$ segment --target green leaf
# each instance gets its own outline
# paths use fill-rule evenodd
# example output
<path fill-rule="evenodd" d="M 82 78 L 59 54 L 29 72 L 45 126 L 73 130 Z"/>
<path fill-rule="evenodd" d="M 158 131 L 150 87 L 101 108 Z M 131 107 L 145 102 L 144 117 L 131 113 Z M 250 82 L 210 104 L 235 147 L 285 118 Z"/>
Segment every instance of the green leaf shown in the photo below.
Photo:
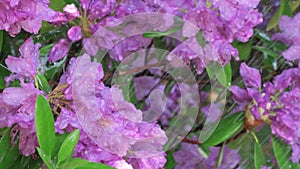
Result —
<path fill-rule="evenodd" d="M 105 165 L 105 164 L 96 163 L 92 162 L 91 162 L 86 165 L 79 167 L 75 168 L 78 169 L 115 169 L 113 167 Z"/>
<path fill-rule="evenodd" d="M 80 131 L 77 129 L 76 129 L 66 137 L 66 138 L 62 144 L 60 149 L 58 153 L 58 164 L 59 164 L 67 159 L 73 155 L 74 151 L 74 149 L 78 141 L 80 135 Z"/>
<path fill-rule="evenodd" d="M 62 134 L 58 134 L 56 135 L 55 144 L 54 152 L 52 156 L 52 159 L 57 160 L 57 157 L 56 157 L 59 151 L 62 144 L 68 135 L 68 134 L 69 133 L 65 132 Z"/>
<path fill-rule="evenodd" d="M 68 30 L 64 27 L 54 28 L 48 27 L 44 29 L 50 30 L 49 31 L 43 30 L 44 31 L 46 32 L 42 33 L 41 33 L 40 33 L 35 36 L 33 36 L 33 39 L 35 43 L 44 43 L 51 40 L 51 39 L 58 38 L 62 38 L 64 37 L 64 33 Z M 41 29 L 41 32 L 43 31 Z"/>
<path fill-rule="evenodd" d="M 223 160 L 223 156 L 224 152 L 225 144 L 223 144 L 219 152 L 218 158 L 217 165 L 219 168 L 221 165 Z"/>
<path fill-rule="evenodd" d="M 10 75 L 11 72 L 4 66 L 1 64 L 0 65 L 0 89 L 4 89 L 6 86 L 5 77 Z"/>
<path fill-rule="evenodd" d="M 164 92 L 167 97 L 171 92 L 176 83 L 174 82 L 176 81 L 168 81 L 165 87 Z"/>
<path fill-rule="evenodd" d="M 277 53 L 272 50 L 268 49 L 270 48 L 258 46 L 253 46 L 253 49 L 255 49 L 265 54 L 273 57 L 274 58 L 280 58 L 281 56 Z"/>
<path fill-rule="evenodd" d="M 25 169 L 39 169 L 41 166 L 42 161 L 41 158 L 35 159 L 34 160 L 31 156 L 25 157 L 27 156 L 21 156 L 21 159 L 16 163 L 18 163 L 16 168 Z"/>
<path fill-rule="evenodd" d="M 62 169 L 73 169 L 75 168 L 84 166 L 89 164 L 90 162 L 86 160 L 78 158 L 74 158 L 74 159 L 67 160 L 67 161 L 59 165 L 59 168 Z"/>
<path fill-rule="evenodd" d="M 146 38 L 157 38 L 169 35 L 174 33 L 180 30 L 182 26 L 180 23 L 179 25 L 177 25 L 173 27 L 167 31 L 163 32 L 147 32 L 143 34 L 143 37 Z"/>
<path fill-rule="evenodd" d="M 39 34 L 42 34 L 49 33 L 49 32 L 54 30 L 55 28 L 55 26 L 45 21 L 42 21 L 42 26 L 39 31 Z M 35 39 L 34 42 L 36 42 Z"/>
<path fill-rule="evenodd" d="M 210 79 L 214 79 L 216 77 L 217 79 L 224 87 L 229 88 L 231 85 L 232 73 L 231 64 L 229 63 L 224 67 L 222 67 L 219 63 L 213 62 L 210 62 L 206 68 L 208 75 Z"/>
<path fill-rule="evenodd" d="M 300 167 L 300 165 L 299 164 L 295 164 L 290 160 L 291 154 L 291 148 L 282 140 L 274 136 L 272 138 L 273 150 L 278 164 L 281 169 L 290 168 L 295 169 L 299 169 Z"/>
<path fill-rule="evenodd" d="M 290 0 L 281 0 L 280 5 L 281 3 L 279 10 L 280 17 L 281 16 L 286 15 L 290 17 L 292 16 L 292 11 L 291 7 L 289 3 Z"/>
<path fill-rule="evenodd" d="M 167 158 L 166 156 L 167 161 L 165 165 L 165 169 L 172 169 L 176 166 L 176 162 L 173 156 L 173 152 L 174 154 L 173 150 L 171 153 L 170 151 L 167 155 Z"/>
<path fill-rule="evenodd" d="M 58 74 L 62 72 L 63 66 L 65 62 L 67 59 L 67 57 L 63 57 L 65 58 L 58 62 L 53 63 L 55 64 L 53 65 L 46 70 L 44 76 L 45 74 L 46 79 L 49 81 L 53 80 L 56 74 Z"/>
<path fill-rule="evenodd" d="M 16 142 L 14 146 L 11 145 L 10 130 L 11 129 L 7 129 L 5 133 L 1 139 L 0 142 L 0 168 L 3 169 L 9 169 L 14 168 L 15 162 L 20 156 L 18 149 L 18 144 L 17 146 Z"/>
<path fill-rule="evenodd" d="M 156 57 L 158 62 L 164 61 L 163 60 L 169 52 L 168 53 L 167 48 L 166 37 L 162 37 L 160 38 L 153 38 L 153 42 L 155 54 Z M 147 58 L 148 56 L 150 51 L 149 50 L 151 49 L 147 49 Z"/>
<path fill-rule="evenodd" d="M 86 160 L 78 158 L 73 158 L 75 159 L 71 159 L 67 161 L 59 166 L 60 169 L 115 169 L 112 167 L 108 166 L 104 164 L 98 163 L 90 162 Z"/>
<path fill-rule="evenodd" d="M 297 11 L 297 9 L 300 5 L 300 0 L 293 0 L 295 1 L 290 1 L 290 6 L 292 10 L 292 12 L 295 12 L 296 9 Z"/>
<path fill-rule="evenodd" d="M 255 141 L 254 150 L 254 157 L 255 169 L 261 169 L 262 166 L 266 166 L 266 163 L 263 151 L 262 150 L 260 143 L 256 142 Z"/>
<path fill-rule="evenodd" d="M 53 115 L 49 104 L 45 98 L 42 95 L 38 95 L 36 101 L 36 105 L 35 124 L 37 137 L 40 147 L 47 156 L 51 157 L 52 154 L 54 149 L 55 143 L 55 139 L 54 120 Z"/>
<path fill-rule="evenodd" d="M 235 47 L 237 50 L 238 48 L 239 56 L 239 57 L 241 61 L 245 60 L 250 56 L 253 42 L 252 40 L 249 41 L 245 43 L 236 41 L 235 40 L 232 44 L 234 48 Z"/>
<path fill-rule="evenodd" d="M 48 56 L 49 53 L 51 49 L 54 45 L 55 44 L 50 44 L 45 46 L 41 48 L 40 49 L 40 57 L 44 58 L 44 57 Z"/>
<path fill-rule="evenodd" d="M 292 11 L 291 7 L 289 3 L 289 0 L 281 0 L 280 7 L 273 15 L 271 19 L 270 19 L 266 28 L 267 31 L 269 31 L 277 26 L 280 20 L 281 16 L 286 15 L 291 17 L 292 15 Z"/>
<path fill-rule="evenodd" d="M 43 74 L 38 74 L 37 73 L 36 78 L 38 82 L 39 88 L 47 94 L 49 94 L 50 90 L 51 92 L 51 87 L 47 80 Z"/>
<path fill-rule="evenodd" d="M 235 113 L 221 120 L 215 131 L 213 133 L 210 138 L 207 139 L 202 145 L 206 147 L 210 146 L 214 146 L 219 144 L 225 141 L 230 138 L 240 130 L 243 125 L 244 119 L 244 113 L 242 112 L 238 113 Z"/>
<path fill-rule="evenodd" d="M 50 156 L 49 156 L 41 149 L 37 147 L 38 154 L 39 154 L 43 161 L 46 165 L 48 168 L 49 169 L 54 169 L 56 168 L 55 165 L 51 159 Z"/>
<path fill-rule="evenodd" d="M 120 85 L 119 89 L 121 89 L 123 93 L 124 99 L 134 104 L 138 102 L 138 101 L 135 94 L 135 89 L 134 82 L 131 76 L 132 75 L 124 75 L 126 76 L 121 76 L 114 79 L 114 83 Z"/>
<path fill-rule="evenodd" d="M 57 11 L 61 11 L 62 13 L 64 6 L 65 8 L 66 2 L 63 0 L 50 0 L 50 2 L 49 7 L 54 10 Z"/>

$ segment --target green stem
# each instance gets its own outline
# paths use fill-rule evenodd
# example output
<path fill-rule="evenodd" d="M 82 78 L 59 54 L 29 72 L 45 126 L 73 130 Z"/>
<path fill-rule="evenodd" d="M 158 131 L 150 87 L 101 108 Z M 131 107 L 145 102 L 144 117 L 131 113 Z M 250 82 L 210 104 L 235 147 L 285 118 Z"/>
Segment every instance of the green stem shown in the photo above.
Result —
<path fill-rule="evenodd" d="M 253 135 L 253 136 L 256 142 L 259 143 L 259 141 L 255 133 L 253 132 L 250 133 Z"/>

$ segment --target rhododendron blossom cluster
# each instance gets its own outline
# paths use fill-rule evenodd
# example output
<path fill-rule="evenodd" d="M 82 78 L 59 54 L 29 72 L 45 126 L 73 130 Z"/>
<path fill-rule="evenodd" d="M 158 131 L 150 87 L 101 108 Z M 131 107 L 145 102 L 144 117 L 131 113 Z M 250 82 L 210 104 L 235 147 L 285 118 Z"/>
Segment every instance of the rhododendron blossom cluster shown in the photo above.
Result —
<path fill-rule="evenodd" d="M 300 65 L 300 2 L 285 0 L 271 2 L 266 0 L 90 0 L 0 0 L 0 168 L 45 168 L 54 169 L 58 168 L 149 169 L 241 169 L 300 168 Z"/>

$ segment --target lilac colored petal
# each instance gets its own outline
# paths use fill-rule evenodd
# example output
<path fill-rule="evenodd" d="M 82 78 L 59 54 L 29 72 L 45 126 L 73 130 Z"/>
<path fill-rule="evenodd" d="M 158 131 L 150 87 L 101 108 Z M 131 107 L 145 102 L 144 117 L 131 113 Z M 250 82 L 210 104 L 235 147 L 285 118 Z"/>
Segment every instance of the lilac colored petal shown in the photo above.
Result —
<path fill-rule="evenodd" d="M 177 164 L 174 169 L 181 169 L 186 168 L 190 169 L 207 168 L 214 168 L 215 165 L 218 159 L 219 154 L 220 150 L 220 147 L 211 147 L 209 156 L 206 158 L 202 156 L 198 150 L 198 146 L 196 145 L 191 144 L 187 143 L 182 143 L 181 146 L 180 150 L 176 151 L 173 155 L 174 158 Z M 226 147 L 224 149 L 222 162 L 218 169 L 224 169 L 233 168 L 237 166 L 241 161 L 241 158 L 236 150 L 232 150 Z M 194 140 L 197 140 L 196 137 L 193 137 Z"/>
<path fill-rule="evenodd" d="M 111 166 L 115 167 L 117 169 L 133 169 L 132 165 L 128 164 L 125 160 L 117 160 L 119 161 L 114 161 L 112 165 Z"/>
<path fill-rule="evenodd" d="M 286 44 L 286 45 L 290 45 L 289 46 L 293 44 L 293 41 L 290 39 L 286 37 L 287 36 L 281 33 L 274 33 L 272 36 L 271 40 L 275 41 L 279 41 Z"/>
<path fill-rule="evenodd" d="M 39 64 L 39 49 L 41 45 L 39 44 L 34 45 L 32 38 L 30 38 L 24 42 L 19 49 L 21 56 L 18 58 L 12 56 L 8 56 L 8 57 L 5 61 L 6 65 L 7 65 L 9 70 L 15 73 L 28 77 L 32 77 L 36 75 L 36 70 Z"/>
<path fill-rule="evenodd" d="M 15 106 L 21 105 L 22 102 L 26 100 L 27 101 L 29 101 L 29 98 L 33 97 L 33 98 L 37 96 L 41 92 L 35 88 L 33 84 L 23 84 L 23 87 L 14 87 L 6 88 L 3 92 L 3 99 L 5 103 L 10 105 Z M 36 100 L 32 100 L 33 102 Z"/>
<path fill-rule="evenodd" d="M 280 22 L 279 21 L 279 26 L 282 31 L 282 36 L 287 39 L 291 39 L 291 41 L 295 44 L 300 43 L 300 37 L 299 32 L 300 34 L 300 29 L 298 28 L 300 24 L 300 15 L 299 13 L 292 18 L 290 18 L 286 16 L 282 16 Z"/>
<path fill-rule="evenodd" d="M 13 106 L 8 104 L 4 102 L 3 97 L 3 93 L 1 93 L 0 96 L 0 128 L 8 127 L 11 122 L 10 121 L 11 117 L 13 117 L 18 108 L 17 106 Z"/>
<path fill-rule="evenodd" d="M 258 102 L 260 102 L 262 99 L 263 101 L 263 97 L 261 92 L 256 88 L 246 88 L 247 91 L 249 96 L 250 96 Z"/>
<path fill-rule="evenodd" d="M 86 10 L 87 9 L 88 9 L 90 1 L 91 0 L 79 0 L 81 7 Z"/>
<path fill-rule="evenodd" d="M 21 22 L 21 24 L 24 30 L 37 34 L 39 30 L 42 26 L 42 22 L 43 20 L 47 21 L 51 21 L 54 16 L 55 16 L 55 12 L 52 9 L 48 8 L 48 3 L 46 3 L 42 1 L 38 1 L 36 5 L 36 13 L 35 18 L 30 18 L 26 20 Z"/>
<path fill-rule="evenodd" d="M 223 159 L 221 165 L 217 168 L 219 169 L 223 169 L 234 168 L 241 162 L 241 158 L 237 150 L 229 149 L 229 148 L 225 146 L 224 148 L 223 155 L 224 153 Z M 210 149 L 211 153 L 210 153 L 208 158 L 206 159 L 205 160 L 206 166 L 209 168 L 213 168 L 217 160 L 219 155 L 220 149 L 219 147 L 211 147 Z"/>
<path fill-rule="evenodd" d="M 46 21 L 50 21 L 55 14 L 55 12 L 48 7 L 49 1 L 45 0 L 37 0 L 33 1 L 23 0 L 1 0 L 0 13 L 1 18 L 0 23 L 0 30 L 3 30 L 8 31 L 11 36 L 14 36 L 20 32 L 22 28 L 28 32 L 37 34 L 42 25 L 42 21 L 44 20 Z"/>
<path fill-rule="evenodd" d="M 291 160 L 295 163 L 299 163 L 300 159 L 300 144 L 298 143 L 296 143 L 292 145 L 292 153 Z"/>
<path fill-rule="evenodd" d="M 73 42 L 79 41 L 82 37 L 83 36 L 81 30 L 80 26 L 74 26 L 70 28 L 67 33 L 69 39 Z"/>
<path fill-rule="evenodd" d="M 274 95 L 275 93 L 275 87 L 271 82 L 267 82 L 263 85 L 265 93 L 269 95 Z"/>
<path fill-rule="evenodd" d="M 69 132 L 72 132 L 68 129 L 77 128 L 81 128 L 81 127 L 78 120 L 76 116 L 76 114 L 69 110 L 64 108 L 65 109 L 62 109 L 59 116 L 55 122 L 55 129 L 58 133 L 62 134 L 64 129 L 65 129 Z"/>
<path fill-rule="evenodd" d="M 56 12 L 56 13 L 50 22 L 51 23 L 56 25 L 60 25 L 68 22 L 68 18 L 66 17 L 64 13 L 60 12 Z"/>
<path fill-rule="evenodd" d="M 64 12 L 66 16 L 69 20 L 71 20 L 75 19 L 80 16 L 79 10 L 77 8 L 74 4 L 67 4 L 63 9 Z"/>
<path fill-rule="evenodd" d="M 249 95 L 245 89 L 241 89 L 240 87 L 236 86 L 234 86 L 234 85 L 230 87 L 230 91 L 233 95 L 233 99 L 237 102 L 239 103 L 250 102 L 252 99 Z"/>
<path fill-rule="evenodd" d="M 97 25 L 94 27 L 97 27 L 96 32 L 89 38 L 83 40 L 83 45 L 86 53 L 92 56 L 94 56 L 97 54 L 98 50 L 102 49 L 106 50 L 107 49 L 111 50 L 112 49 L 116 46 L 117 49 L 119 46 L 128 45 L 121 42 L 119 45 L 116 45 L 116 42 L 120 42 L 120 41 L 122 38 L 122 36 L 121 36 L 115 32 L 108 30 L 102 27 L 99 27 L 98 29 Z M 120 55 L 119 51 L 120 52 L 121 51 L 124 52 L 122 50 L 116 50 L 115 56 L 116 60 Z M 135 41 L 132 44 L 132 41 L 129 45 L 130 47 L 135 48 L 134 44 L 138 43 L 139 45 L 139 42 Z M 115 49 L 110 52 L 113 52 Z M 128 38 L 131 39 L 133 38 Z M 119 57 L 122 58 L 124 57 Z"/>
<path fill-rule="evenodd" d="M 212 45 L 214 47 L 218 54 L 218 61 L 221 65 L 225 66 L 231 59 L 231 56 L 234 56 L 236 60 L 239 60 L 238 55 L 238 50 L 232 47 L 233 46 L 226 41 L 222 40 L 216 40 L 218 41 L 214 41 Z"/>
<path fill-rule="evenodd" d="M 288 60 L 300 60 L 300 45 L 294 45 L 292 46 L 288 49 L 282 53 L 283 57 Z"/>
<path fill-rule="evenodd" d="M 162 145 L 168 140 L 164 132 L 159 125 L 150 123 L 142 123 L 142 115 L 141 111 L 137 110 L 134 105 L 124 100 L 121 90 L 114 86 L 110 88 L 103 86 L 103 84 L 96 81 L 93 76 L 100 64 L 96 63 L 90 61 L 90 57 L 86 55 L 77 58 L 75 66 L 76 73 L 71 76 L 77 78 L 82 77 L 75 84 L 71 84 L 73 89 L 73 100 L 77 107 L 76 111 L 77 117 L 83 129 L 94 142 L 101 148 L 111 152 L 120 156 L 126 155 L 135 157 L 140 156 L 144 157 L 149 155 L 149 152 L 152 156 L 154 151 L 158 153 L 162 153 Z M 96 91 L 86 86 L 95 84 L 94 85 L 101 87 L 95 87 Z M 143 150 L 144 149 L 151 146 L 151 151 Z"/>
<path fill-rule="evenodd" d="M 272 117 L 271 130 L 272 128 L 272 134 L 276 135 L 284 139 L 287 143 L 291 143 L 294 139 L 295 137 L 294 133 L 294 129 L 289 127 L 290 126 L 296 126 L 295 124 L 299 122 L 300 121 L 297 121 L 293 118 L 286 118 L 283 116 L 289 116 L 290 112 L 289 110 L 284 109 L 280 109 L 276 111 L 277 115 L 276 117 Z M 288 127 L 286 124 L 286 123 L 290 123 Z M 283 120 L 285 121 L 282 121 Z"/>
<path fill-rule="evenodd" d="M 250 109 L 251 114 L 253 115 L 256 120 L 262 119 L 261 118 L 261 114 L 259 110 L 259 107 L 257 106 L 252 106 Z"/>
<path fill-rule="evenodd" d="M 248 67 L 244 61 L 243 63 L 241 63 L 240 69 L 240 73 L 243 78 L 245 85 L 248 87 L 260 88 L 261 84 L 261 77 L 259 72 L 260 71 L 254 68 Z"/>
<path fill-rule="evenodd" d="M 129 158 L 127 161 L 134 167 L 132 168 L 137 168 L 150 169 L 163 168 L 166 162 L 165 154 L 163 152 L 162 154 L 155 156 L 151 157 L 139 158 Z"/>
<path fill-rule="evenodd" d="M 50 51 L 48 59 L 48 61 L 53 62 L 55 62 L 61 59 L 66 56 L 69 50 L 69 44 L 67 39 L 60 39 L 62 40 L 58 40 L 60 41 L 54 45 Z"/>
<path fill-rule="evenodd" d="M 110 57 L 116 60 L 121 61 L 126 57 L 133 53 L 133 52 L 137 51 L 146 47 L 151 43 L 151 39 L 147 38 L 144 38 L 140 35 L 137 36 L 129 37 L 117 44 L 109 51 Z"/>
<path fill-rule="evenodd" d="M 152 77 L 147 76 L 143 76 L 143 77 L 134 78 L 134 83 L 136 96 L 138 100 L 142 100 L 145 96 L 149 94 L 151 89 L 155 86 L 155 84 L 159 82 L 159 80 Z"/>
<path fill-rule="evenodd" d="M 34 153 L 35 151 L 35 149 L 38 144 L 36 135 L 32 129 L 31 128 L 27 129 L 23 128 L 20 128 L 19 131 L 20 132 L 19 137 L 19 148 L 20 150 L 23 155 L 28 156 Z"/>
<path fill-rule="evenodd" d="M 86 53 L 92 56 L 95 56 L 97 53 L 99 49 L 99 47 L 97 45 L 97 39 L 92 37 L 93 38 L 87 38 L 83 39 L 83 46 Z"/>
<path fill-rule="evenodd" d="M 298 116 L 300 115 L 300 88 L 296 88 L 279 96 L 278 100 L 283 104 L 285 109 L 290 110 L 293 115 Z"/>
<path fill-rule="evenodd" d="M 293 88 L 298 88 L 300 85 L 300 68 L 289 68 L 291 69 L 284 70 L 281 74 L 276 76 L 273 81 L 274 85 L 277 90 L 281 91 L 285 90 L 288 86 L 291 86 Z"/>
<path fill-rule="evenodd" d="M 188 37 L 188 38 L 191 37 L 195 36 L 199 30 L 200 29 L 193 24 L 187 21 L 186 21 L 183 26 L 182 32 L 183 36 Z"/>
<path fill-rule="evenodd" d="M 244 0 L 233 0 L 233 3 L 237 2 L 242 5 L 245 6 L 249 7 L 250 8 L 256 8 L 258 5 L 260 1 L 261 0 L 250 0 L 252 1 Z"/>

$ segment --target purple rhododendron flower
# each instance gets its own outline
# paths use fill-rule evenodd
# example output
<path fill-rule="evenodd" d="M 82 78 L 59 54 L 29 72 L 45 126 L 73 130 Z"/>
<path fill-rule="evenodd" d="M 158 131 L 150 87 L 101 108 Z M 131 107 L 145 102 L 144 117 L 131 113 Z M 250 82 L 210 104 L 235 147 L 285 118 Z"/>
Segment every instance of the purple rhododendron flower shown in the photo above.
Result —
<path fill-rule="evenodd" d="M 271 124 L 272 134 L 276 135 L 283 139 L 284 141 L 292 146 L 292 154 L 291 159 L 294 163 L 299 162 L 300 146 L 299 141 L 300 137 L 299 133 L 300 129 L 300 122 L 298 117 L 300 114 L 300 106 L 299 108 L 300 100 L 300 92 L 299 85 L 299 80 L 300 68 L 293 68 L 286 70 L 281 74 L 276 76 L 272 82 L 266 82 L 261 90 L 257 90 L 261 87 L 261 83 L 259 71 L 256 69 L 248 67 L 245 63 L 242 63 L 240 70 L 242 76 L 246 87 L 246 90 L 240 88 L 236 86 L 232 86 L 230 89 L 234 97 L 233 98 L 242 108 L 242 110 L 249 111 L 253 117 L 257 120 L 269 121 Z M 285 90 L 290 87 L 289 91 Z"/>
<path fill-rule="evenodd" d="M 17 142 L 19 154 L 26 157 L 25 162 L 29 164 L 36 163 L 41 167 L 49 166 L 35 149 L 39 146 L 35 123 L 36 99 L 39 94 L 45 97 L 50 106 L 54 121 L 55 135 L 69 134 L 78 128 L 80 135 L 71 158 L 79 158 L 121 169 L 166 169 L 171 161 L 176 163 L 175 169 L 196 169 L 200 168 L 215 169 L 242 169 L 249 161 L 244 149 L 238 150 L 230 149 L 250 132 L 258 143 L 266 131 L 284 141 L 292 149 L 290 158 L 293 163 L 300 163 L 300 61 L 300 13 L 291 5 L 291 17 L 281 15 L 278 27 L 271 20 L 268 26 L 274 30 L 261 30 L 256 26 L 262 22 L 266 13 L 275 17 L 267 8 L 268 2 L 257 0 L 90 0 L 67 1 L 61 6 L 47 0 L 0 0 L 0 50 L 2 59 L 0 69 L 8 69 L 0 73 L 0 144 L 4 128 L 9 128 L 12 146 Z M 244 114 L 244 122 L 239 130 L 214 147 L 206 147 L 204 141 L 197 134 L 204 132 L 205 137 L 219 133 L 208 131 L 221 128 L 219 121 L 237 111 Z M 282 167 L 275 148 L 269 155 L 270 145 L 262 144 L 262 150 L 266 155 L 266 166 L 261 166 L 262 169 L 268 169 L 273 158 L 275 164 L 271 167 Z M 213 80 L 211 74 L 218 73 L 208 67 L 215 64 L 226 66 L 225 75 L 217 74 Z M 58 163 L 60 154 L 51 154 L 51 161 L 55 167 L 68 164 L 69 160 Z M 238 52 L 255 53 L 263 59 L 261 67 L 256 57 L 246 56 Z M 279 0 L 275 0 L 276 6 L 272 11 L 281 10 Z M 278 42 L 270 43 L 269 36 L 273 34 L 271 39 L 283 42 L 288 48 Z M 273 53 L 280 53 L 285 59 L 269 56 Z M 245 62 L 241 62 L 238 71 L 234 70 L 239 63 L 239 54 Z M 256 137 L 255 132 L 263 127 L 265 131 Z M 232 80 L 240 74 L 241 83 Z M 16 158 L 24 163 L 24 157 Z M 256 158 L 251 166 L 257 165 Z M 18 51 L 15 49 L 23 42 Z M 255 27 L 257 35 L 253 37 Z M 132 55 L 134 60 L 127 60 Z M 257 5 L 264 6 L 261 10 Z M 291 1 L 290 5 L 297 4 Z M 213 83 L 218 81 L 221 85 Z M 183 68 L 187 67 L 187 73 Z"/>
<path fill-rule="evenodd" d="M 38 94 L 44 94 L 33 86 L 33 84 L 27 84 L 21 81 L 21 87 L 11 87 L 7 88 L 3 91 L 2 98 L 6 105 L 13 107 L 10 111 L 6 111 L 6 114 L 1 114 L 6 117 L 6 121 L 4 125 L 6 127 L 10 127 L 16 125 L 10 133 L 16 132 L 13 130 L 20 131 L 19 146 L 20 151 L 23 155 L 28 156 L 34 153 L 37 145 L 37 141 L 35 133 L 34 119 L 35 113 L 35 106 L 36 98 Z"/>
<path fill-rule="evenodd" d="M 261 85 L 261 77 L 259 71 L 259 70 L 252 68 L 249 67 L 245 64 L 247 63 L 242 62 L 244 63 L 241 63 L 240 69 L 240 73 L 243 78 L 244 82 L 246 86 L 251 88 L 254 87 L 252 88 L 256 88 L 258 89 Z"/>
<path fill-rule="evenodd" d="M 187 143 L 182 143 L 180 149 L 173 154 L 175 160 L 177 164 L 175 167 L 175 169 L 189 168 L 190 169 L 206 168 L 209 169 L 214 168 L 216 164 L 214 163 L 217 161 L 219 152 L 221 150 L 220 147 L 211 147 L 210 149 L 210 153 L 207 158 L 200 154 L 198 145 L 195 145 Z M 237 167 L 237 166 L 241 160 L 241 158 L 236 150 L 232 150 L 228 148 L 226 146 L 224 147 L 223 158 L 221 164 L 218 168 L 219 169 L 224 169 L 233 168 Z M 197 137 L 194 137 L 193 140 L 197 140 Z"/>
<path fill-rule="evenodd" d="M 47 0 L 2 0 L 0 4 L 0 30 L 4 30 L 8 32 L 12 36 L 14 36 L 20 32 L 22 27 L 25 31 L 32 33 L 37 34 L 42 25 L 42 21 L 51 21 L 55 14 L 55 12 L 48 7 L 49 1 Z"/>
<path fill-rule="evenodd" d="M 288 49 L 281 54 L 288 60 L 300 60 L 299 51 L 300 53 L 300 12 L 293 17 L 294 18 L 290 18 L 287 16 L 282 16 L 279 23 L 279 27 L 282 32 L 280 33 L 274 34 L 272 37 L 273 40 L 278 40 L 290 46 L 289 49 Z"/>
<path fill-rule="evenodd" d="M 53 62 L 55 62 L 61 59 L 66 56 L 69 50 L 69 43 L 67 39 L 60 39 L 62 40 L 58 40 L 60 41 L 54 45 L 50 51 L 48 59 L 48 61 Z"/>
<path fill-rule="evenodd" d="M 203 31 L 203 35 L 208 44 L 212 45 L 212 49 L 216 51 L 217 56 L 217 60 L 220 64 L 225 65 L 229 62 L 233 55 L 238 61 L 238 53 L 236 49 L 232 47 L 230 43 L 235 39 L 244 42 L 248 41 L 253 34 L 253 27 L 257 25 L 262 22 L 262 15 L 255 9 L 258 4 L 258 0 L 251 2 L 253 3 L 243 2 L 241 3 L 237 1 L 233 0 L 214 0 L 210 6 L 204 3 L 199 3 L 198 7 L 194 8 L 187 13 L 184 17 L 185 22 L 183 28 L 183 35 L 187 37 L 191 37 L 195 36 L 198 31 L 201 30 Z M 209 54 L 205 54 L 204 57 L 209 57 Z"/>
<path fill-rule="evenodd" d="M 15 78 L 28 77 L 34 77 L 37 73 L 37 69 L 39 65 L 39 49 L 41 45 L 39 44 L 34 44 L 32 38 L 29 38 L 22 44 L 19 50 L 20 52 L 20 57 L 14 57 L 9 55 L 6 59 L 5 62 L 8 68 L 11 72 L 15 73 L 15 75 L 13 75 L 6 81 L 8 81 Z"/>
<path fill-rule="evenodd" d="M 79 118 L 80 114 L 75 114 L 76 110 L 75 103 L 70 104 L 71 110 L 63 109 L 55 123 L 56 132 L 62 133 L 64 129 L 65 131 L 70 132 L 77 128 L 81 129 L 81 136 L 75 150 L 75 157 L 78 157 L 115 166 L 114 162 L 122 164 L 128 167 L 133 166 L 137 166 L 151 168 L 155 168 L 160 165 L 162 168 L 166 161 L 162 150 L 162 146 L 166 141 L 166 137 L 164 132 L 156 122 L 150 123 L 142 123 L 142 112 L 136 109 L 134 105 L 124 100 L 122 93 L 123 92 L 115 87 L 108 88 L 104 86 L 100 80 L 103 78 L 103 71 L 100 64 L 90 62 L 89 56 L 85 55 L 76 59 L 72 59 L 70 69 L 65 73 L 67 78 L 61 78 L 61 84 L 67 83 L 69 87 L 63 90 L 69 99 L 74 99 L 73 92 L 69 89 L 74 87 L 73 81 L 71 80 L 74 75 L 75 68 L 84 69 L 85 75 L 92 75 L 94 71 L 93 69 L 85 69 L 93 67 L 97 69 L 97 78 L 94 82 L 96 86 L 96 103 L 98 106 L 98 111 L 94 112 L 88 107 L 89 113 L 100 113 L 94 116 L 93 120 L 98 119 L 97 125 L 95 126 L 90 122 Z M 126 163 L 120 160 L 126 155 L 128 150 L 133 151 L 139 156 L 143 154 L 143 158 L 133 156 L 132 158 L 128 157 Z M 153 149 L 151 150 L 161 152 L 156 155 L 141 151 L 140 150 L 145 148 L 150 145 Z M 94 138 L 95 133 L 99 134 L 101 141 Z M 84 76 L 84 79 L 93 79 L 88 76 Z M 89 95 L 89 91 L 85 90 L 84 93 Z M 86 100 L 90 100 L 86 96 L 82 95 Z M 89 129 L 83 127 L 89 124 Z M 94 134 L 90 135 L 92 131 Z"/>

